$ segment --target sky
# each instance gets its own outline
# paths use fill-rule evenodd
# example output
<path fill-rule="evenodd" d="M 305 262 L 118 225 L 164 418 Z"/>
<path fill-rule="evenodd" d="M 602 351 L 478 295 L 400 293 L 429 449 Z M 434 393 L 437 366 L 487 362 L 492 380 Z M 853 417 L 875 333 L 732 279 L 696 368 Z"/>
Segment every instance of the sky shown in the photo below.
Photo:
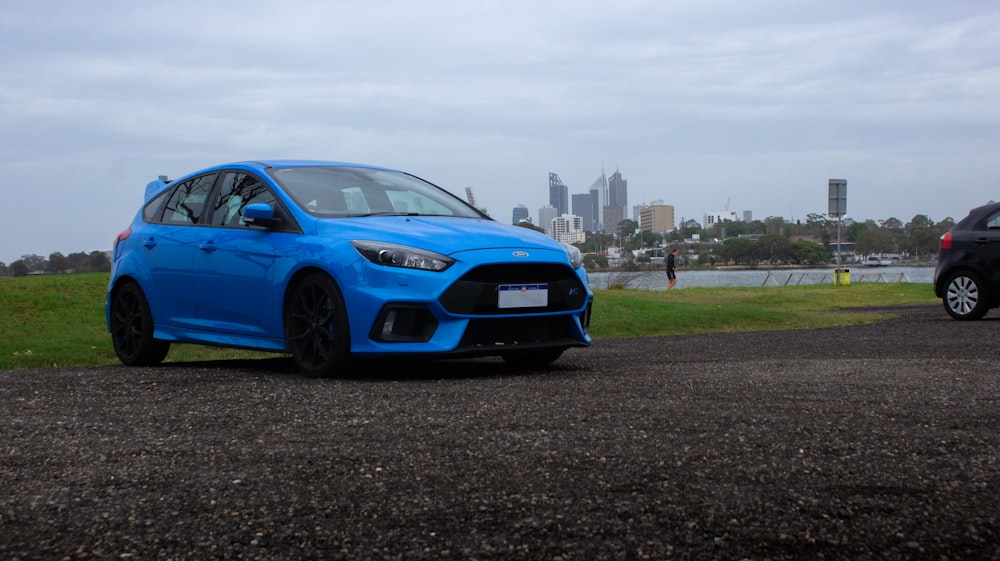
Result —
<path fill-rule="evenodd" d="M 464 197 L 466 186 L 495 219 L 510 223 L 513 206 L 525 204 L 534 220 L 548 200 L 548 172 L 557 173 L 572 193 L 585 193 L 601 173 L 620 171 L 628 181 L 628 206 L 660 200 L 674 206 L 677 222 L 721 210 L 794 220 L 828 211 L 828 179 L 847 179 L 847 218 L 860 219 L 963 218 L 970 209 L 1000 196 L 1000 2 L 977 1 L 629 0 L 586 2 L 562 0 L 168 1 L 0 0 L 0 190 L 6 205 L 0 224 L 0 260 L 8 264 L 24 255 L 106 250 L 139 210 L 145 185 L 160 174 L 176 177 L 224 162 L 269 158 L 307 158 L 376 164 L 406 170 Z"/>

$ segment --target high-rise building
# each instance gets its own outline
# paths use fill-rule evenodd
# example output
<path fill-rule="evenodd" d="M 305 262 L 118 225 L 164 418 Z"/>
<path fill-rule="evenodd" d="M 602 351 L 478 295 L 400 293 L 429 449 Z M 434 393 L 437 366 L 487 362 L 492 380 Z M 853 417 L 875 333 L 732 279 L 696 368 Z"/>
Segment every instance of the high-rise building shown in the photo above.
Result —
<path fill-rule="evenodd" d="M 571 198 L 573 214 L 582 218 L 582 227 L 584 231 L 595 231 L 593 227 L 594 219 L 593 221 L 594 209 L 593 198 L 591 193 L 584 193 L 580 194 L 573 194 Z"/>
<path fill-rule="evenodd" d="M 603 213 L 604 207 L 607 203 L 607 179 L 602 169 L 601 174 L 589 188 L 592 199 L 593 209 L 593 216 L 592 231 L 597 232 L 604 232 L 604 218 Z"/>
<path fill-rule="evenodd" d="M 617 233 L 618 224 L 622 221 L 626 219 L 625 212 L 625 207 L 621 206 L 606 206 L 604 209 L 604 215 L 605 223 L 604 232 L 611 234 Z"/>
<path fill-rule="evenodd" d="M 655 201 L 642 209 L 639 218 L 639 227 L 641 231 L 648 231 L 658 234 L 674 230 L 674 207 L 671 205 L 666 205 L 661 201 Z"/>
<path fill-rule="evenodd" d="M 569 193 L 568 188 L 561 180 L 557 174 L 549 172 L 549 204 L 557 210 L 558 215 L 567 214 L 569 211 Z"/>
<path fill-rule="evenodd" d="M 617 169 L 608 179 L 608 191 L 607 202 L 603 210 L 604 216 L 604 231 L 610 233 L 617 232 L 618 223 L 627 218 L 627 181 Z"/>
<path fill-rule="evenodd" d="M 627 207 L 627 181 L 617 169 L 608 179 L 608 195 L 607 206 L 616 206 Z"/>
<path fill-rule="evenodd" d="M 552 229 L 552 220 L 558 216 L 556 208 L 551 205 L 547 205 L 547 206 L 539 208 L 538 213 L 538 221 L 537 226 L 543 228 L 548 234 Z"/>
<path fill-rule="evenodd" d="M 528 209 L 525 205 L 521 204 L 513 208 L 512 219 L 512 224 L 516 225 L 522 222 L 530 222 L 530 217 Z"/>
<path fill-rule="evenodd" d="M 582 225 L 582 217 L 574 215 L 564 214 L 557 217 L 552 220 L 552 237 L 558 241 L 564 243 L 583 243 L 585 240 L 585 234 Z"/>

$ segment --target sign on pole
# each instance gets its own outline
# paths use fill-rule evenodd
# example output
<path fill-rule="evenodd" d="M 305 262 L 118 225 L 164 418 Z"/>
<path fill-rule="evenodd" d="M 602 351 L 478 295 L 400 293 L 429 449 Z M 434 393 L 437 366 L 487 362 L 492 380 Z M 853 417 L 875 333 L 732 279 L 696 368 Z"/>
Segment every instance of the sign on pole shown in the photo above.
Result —
<path fill-rule="evenodd" d="M 843 179 L 829 179 L 829 210 L 828 215 L 832 217 L 841 217 L 846 215 L 847 185 L 847 181 Z"/>

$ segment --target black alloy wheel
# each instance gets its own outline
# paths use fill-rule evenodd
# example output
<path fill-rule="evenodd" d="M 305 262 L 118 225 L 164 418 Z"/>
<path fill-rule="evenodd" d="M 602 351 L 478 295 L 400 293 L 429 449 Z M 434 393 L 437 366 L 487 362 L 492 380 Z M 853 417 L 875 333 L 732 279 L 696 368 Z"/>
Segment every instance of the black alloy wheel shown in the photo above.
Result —
<path fill-rule="evenodd" d="M 147 301 L 140 287 L 131 281 L 117 288 L 113 293 L 110 312 L 110 328 L 114 350 L 123 364 L 131 366 L 147 366 L 161 363 L 169 351 L 170 343 L 153 338 L 154 327 L 152 315 Z"/>
<path fill-rule="evenodd" d="M 312 273 L 296 285 L 286 306 L 285 327 L 286 344 L 299 371 L 310 377 L 327 377 L 348 366 L 350 359 L 349 330 L 346 309 L 342 295 L 334 280 L 322 273 Z"/>
<path fill-rule="evenodd" d="M 988 301 L 982 284 L 976 274 L 966 271 L 959 271 L 950 275 L 946 283 L 944 295 L 942 299 L 946 310 L 955 320 L 979 320 L 988 312 Z"/>

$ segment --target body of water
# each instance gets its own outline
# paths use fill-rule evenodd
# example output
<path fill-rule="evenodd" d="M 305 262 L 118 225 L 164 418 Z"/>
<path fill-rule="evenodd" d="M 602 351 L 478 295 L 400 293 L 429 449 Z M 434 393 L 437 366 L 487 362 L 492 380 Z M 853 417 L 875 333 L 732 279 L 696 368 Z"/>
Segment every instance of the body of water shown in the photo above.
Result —
<path fill-rule="evenodd" d="M 834 269 L 720 270 L 683 270 L 678 273 L 678 286 L 674 289 L 681 289 L 685 287 L 738 286 L 782 286 L 828 284 L 834 284 Z M 913 267 L 891 266 L 889 267 L 857 267 L 849 269 L 850 283 L 873 282 L 898 282 L 933 283 L 934 267 Z M 636 279 L 628 284 L 629 288 L 652 290 L 665 290 L 667 285 L 666 272 L 661 270 L 633 273 L 611 272 L 590 272 L 589 277 L 592 288 L 606 288 L 610 277 L 617 275 L 639 275 Z"/>

